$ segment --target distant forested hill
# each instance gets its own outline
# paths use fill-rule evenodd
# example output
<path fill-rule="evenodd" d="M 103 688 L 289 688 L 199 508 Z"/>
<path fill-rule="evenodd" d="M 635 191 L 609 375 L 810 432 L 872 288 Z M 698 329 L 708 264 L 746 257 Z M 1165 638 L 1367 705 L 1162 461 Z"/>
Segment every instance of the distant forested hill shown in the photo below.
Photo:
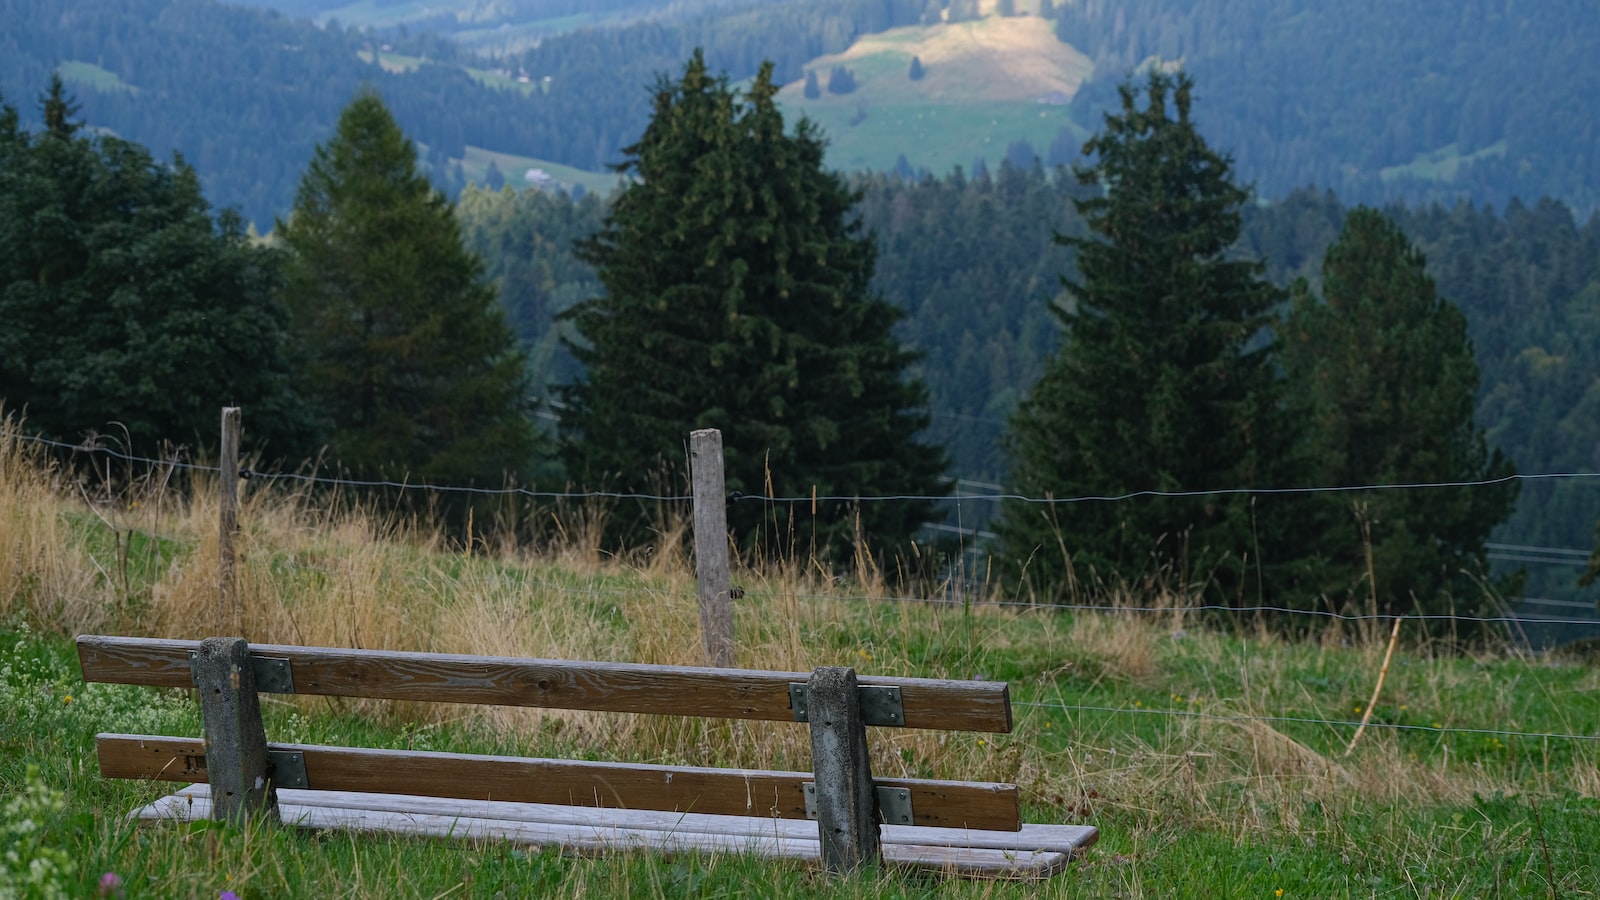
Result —
<path fill-rule="evenodd" d="M 365 84 L 378 89 L 408 135 L 424 145 L 436 181 L 454 192 L 461 184 L 460 160 L 468 146 L 598 170 L 619 158 L 619 151 L 643 130 L 655 76 L 680 67 L 694 47 L 703 46 L 712 65 L 736 78 L 749 77 L 766 57 L 795 74 L 810 57 L 843 49 L 857 36 L 916 19 L 921 0 L 819 0 L 804 3 L 682 4 L 678 17 L 563 35 L 501 65 L 503 72 L 532 73 L 526 83 L 458 63 L 467 57 L 430 34 L 381 37 L 348 29 L 324 28 L 274 12 L 201 0 L 77 0 L 64 6 L 51 0 L 0 0 L 0 93 L 28 114 L 50 71 L 59 67 L 79 96 L 86 122 L 148 145 L 159 157 L 177 149 L 198 169 L 210 198 L 220 206 L 237 206 L 261 227 L 286 210 L 313 146 L 326 137 L 341 108 Z M 381 52 L 390 39 L 418 55 L 397 57 Z"/>
<path fill-rule="evenodd" d="M 263 228 L 289 207 L 295 186 L 317 143 L 327 137 L 342 107 L 364 86 L 376 87 L 410 136 L 425 145 L 436 179 L 449 181 L 449 159 L 462 157 L 468 145 L 535 155 L 557 135 L 595 140 L 580 123 L 552 119 L 541 97 L 483 86 L 457 67 L 425 66 L 411 72 L 392 72 L 357 56 L 369 44 L 361 35 L 323 29 L 270 12 L 221 5 L 210 0 L 77 0 L 64 6 L 48 0 L 7 0 L 0 8 L 0 93 L 29 115 L 50 71 L 58 66 L 75 89 L 86 123 L 147 145 L 160 157 L 178 150 L 198 170 L 209 197 L 220 206 L 236 206 Z"/>
<path fill-rule="evenodd" d="M 1456 0 L 1350 0 L 1338 3 L 1307 0 L 1090 0 L 1058 6 L 1057 35 L 1083 50 L 1096 62 L 1096 78 L 1074 99 L 1078 121 L 1093 127 L 1098 111 L 1115 102 L 1114 83 L 1124 72 L 1153 60 L 1182 63 L 1199 85 L 1196 117 L 1212 144 L 1233 152 L 1240 172 L 1267 198 L 1310 185 L 1333 189 L 1345 202 L 1432 201 L 1465 198 L 1502 207 L 1511 198 L 1558 197 L 1584 214 L 1600 207 L 1600 60 L 1600 12 L 1591 0 Z"/>
<path fill-rule="evenodd" d="M 286 208 L 312 146 L 326 135 L 339 109 L 363 83 L 379 89 L 408 133 L 424 145 L 436 182 L 453 192 L 486 164 L 466 147 L 599 171 L 642 132 L 656 75 L 675 70 L 695 47 L 704 47 L 711 67 L 741 80 L 770 58 L 780 81 L 798 79 L 813 60 L 843 51 L 860 37 L 906 26 L 940 27 L 943 0 L 607 0 L 516 0 L 435 6 L 432 19 L 416 19 L 416 4 L 270 0 L 272 5 L 307 14 L 345 13 L 364 24 L 324 28 L 265 9 L 198 0 L 0 0 L 0 92 L 28 113 L 50 70 L 58 66 L 76 89 L 87 122 L 149 145 L 159 156 L 177 148 L 196 166 L 214 203 L 238 206 L 261 227 Z M 1151 61 L 1182 62 L 1200 87 L 1197 117 L 1211 142 L 1235 155 L 1240 176 L 1269 199 L 1308 185 L 1334 189 L 1345 202 L 1451 202 L 1461 197 L 1502 207 L 1511 198 L 1557 197 L 1583 215 L 1600 207 L 1600 82 L 1600 20 L 1587 0 L 1509 1 L 1360 0 L 1334 5 L 1306 0 L 1085 0 L 1079 3 L 1011 4 L 1012 8 L 1051 11 L 1058 35 L 1093 59 L 1093 74 L 1072 100 L 1070 129 L 1091 134 L 1124 75 Z M 549 31 L 507 57 L 483 60 L 450 41 L 537 25 Z M 899 142 L 912 170 L 932 136 L 907 132 L 872 138 Z M 996 137 L 989 167 L 998 166 L 1006 141 Z M 894 148 L 876 147 L 872 158 L 894 159 Z M 835 124 L 842 147 L 852 126 Z M 383 25 L 390 13 L 409 25 Z"/>
<path fill-rule="evenodd" d="M 292 16 L 311 18 L 321 23 L 337 20 L 342 26 L 381 30 L 391 37 L 408 37 L 429 34 L 440 35 L 473 52 L 501 56 L 534 47 L 550 36 L 601 25 L 614 25 L 650 18 L 679 18 L 720 10 L 744 8 L 769 0 L 435 0 L 426 4 L 405 0 L 231 0 L 242 5 L 274 9 Z"/>

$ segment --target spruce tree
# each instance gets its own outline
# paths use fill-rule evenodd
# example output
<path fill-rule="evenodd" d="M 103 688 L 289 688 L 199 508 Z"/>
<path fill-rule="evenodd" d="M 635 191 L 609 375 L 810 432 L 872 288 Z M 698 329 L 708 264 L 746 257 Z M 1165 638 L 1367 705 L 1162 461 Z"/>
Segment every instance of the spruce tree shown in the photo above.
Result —
<path fill-rule="evenodd" d="M 284 294 L 300 349 L 304 389 L 327 428 L 329 461 L 354 474 L 404 476 L 415 480 L 496 485 L 530 463 L 537 442 L 530 415 L 525 363 L 478 258 L 466 250 L 452 207 L 419 171 L 417 153 L 376 94 L 359 94 L 344 110 L 333 137 L 319 148 L 299 187 L 291 218 L 277 223 L 277 235 L 289 253 Z"/>
<path fill-rule="evenodd" d="M 828 92 L 837 95 L 844 95 L 854 92 L 857 87 L 857 83 L 853 71 L 841 65 L 835 65 L 831 71 L 827 87 Z"/>
<path fill-rule="evenodd" d="M 215 448 L 221 406 L 244 406 L 247 441 L 274 457 L 298 458 L 314 449 L 310 423 L 293 391 L 287 345 L 287 317 L 273 296 L 279 272 L 277 254 L 248 239 L 243 220 L 231 210 L 214 212 L 203 196 L 197 173 L 180 158 L 160 163 L 138 144 L 107 136 L 87 136 L 74 118 L 77 105 L 56 77 L 39 100 L 45 130 L 33 135 L 21 129 L 16 110 L 0 102 L 0 327 L 0 402 L 9 413 L 25 414 L 29 430 L 72 441 L 95 431 L 129 440 L 137 453 L 152 454 L 163 444 Z"/>
<path fill-rule="evenodd" d="M 807 99 L 815 100 L 821 98 L 821 90 L 815 70 L 806 70 L 803 91 L 803 96 Z"/>
<path fill-rule="evenodd" d="M 661 480 L 663 471 L 681 472 L 688 432 L 713 426 L 723 431 L 728 489 L 742 494 L 805 497 L 941 494 L 943 453 L 916 438 L 927 422 L 925 388 L 905 374 L 914 357 L 890 333 L 901 313 L 869 291 L 877 249 L 851 215 L 856 196 L 836 174 L 823 170 L 823 140 L 807 119 L 787 134 L 767 64 L 743 94 L 710 73 L 696 51 L 678 81 L 663 78 L 656 88 L 652 120 L 618 169 L 633 177 L 612 205 L 602 231 L 580 246 L 580 254 L 596 267 L 604 292 L 567 313 L 582 338 L 572 346 L 587 375 L 565 390 L 564 455 L 570 474 L 586 487 L 677 492 L 677 482 Z M 900 543 L 930 515 L 929 502 L 788 503 L 732 502 L 729 525 L 745 549 L 841 550 L 863 535 L 875 547 Z M 634 520 L 617 523 L 625 537 Z"/>
<path fill-rule="evenodd" d="M 1323 260 L 1321 301 L 1302 280 L 1296 284 L 1282 354 L 1294 395 L 1312 424 L 1310 439 L 1317 484 L 1340 486 L 1485 481 L 1510 475 L 1514 468 L 1497 450 L 1491 453 L 1473 417 L 1480 376 L 1463 313 L 1438 294 L 1423 257 L 1394 222 L 1376 209 L 1353 209 Z M 1375 597 L 1378 614 L 1469 611 L 1485 599 L 1486 539 L 1511 511 L 1517 486 L 1510 481 L 1476 487 L 1342 492 L 1325 497 L 1329 505 L 1319 545 L 1331 565 L 1324 591 L 1334 603 L 1354 601 L 1364 610 Z"/>
<path fill-rule="evenodd" d="M 1121 110 L 1106 117 L 1104 130 L 1084 146 L 1094 162 L 1075 171 L 1091 196 L 1074 202 L 1092 234 L 1085 238 L 1057 237 L 1076 251 L 1078 278 L 1064 281 L 1070 299 L 1056 311 L 1065 328 L 1062 346 L 1011 420 L 1007 442 L 1015 490 L 1030 497 L 1060 499 L 1150 491 L 1199 492 L 1288 485 L 1294 435 L 1281 411 L 1268 328 L 1282 293 L 1263 279 L 1261 264 L 1232 257 L 1248 192 L 1233 182 L 1230 159 L 1209 148 L 1191 119 L 1192 80 L 1185 74 L 1150 73 L 1141 100 L 1132 82 L 1120 85 Z M 1005 505 L 998 525 L 1004 555 L 1019 567 L 1032 589 L 1046 597 L 1062 596 L 1079 583 L 1133 584 L 1156 577 L 1181 588 L 1201 587 L 1213 600 L 1233 602 L 1266 592 L 1276 600 L 1296 553 L 1278 546 L 1284 533 L 1272 521 L 1286 504 L 1235 492 L 1184 497 Z"/>
<path fill-rule="evenodd" d="M 52 72 L 46 89 L 39 99 L 41 112 L 46 132 L 55 138 L 68 139 L 73 138 L 82 126 L 82 122 L 73 118 L 81 109 L 75 98 L 67 94 L 64 83 L 59 71 Z"/>

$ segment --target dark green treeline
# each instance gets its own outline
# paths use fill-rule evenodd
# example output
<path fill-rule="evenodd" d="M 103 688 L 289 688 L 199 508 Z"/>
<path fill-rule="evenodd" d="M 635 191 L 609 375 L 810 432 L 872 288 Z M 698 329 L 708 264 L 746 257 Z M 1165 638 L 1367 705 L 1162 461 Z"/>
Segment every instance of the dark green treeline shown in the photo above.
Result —
<path fill-rule="evenodd" d="M 863 193 L 856 207 L 881 248 L 873 288 L 907 312 L 896 332 L 924 356 L 912 369 L 930 388 L 930 439 L 948 447 L 951 477 L 1006 485 L 1009 471 L 999 445 L 1007 419 L 1059 344 L 1060 330 L 1049 309 L 1067 298 L 1059 279 L 1075 272 L 1072 249 L 1053 242 L 1053 234 L 1086 234 L 1072 201 L 1084 192 L 1068 173 L 1003 166 L 992 175 L 913 179 L 876 176 L 856 180 Z M 1495 209 L 1466 205 L 1384 209 L 1425 260 L 1437 294 L 1461 308 L 1479 371 L 1473 412 L 1490 448 L 1498 449 L 1524 472 L 1597 471 L 1600 431 L 1596 296 L 1600 294 L 1600 219 L 1578 223 L 1570 209 L 1554 200 Z M 567 241 L 598 228 L 604 204 L 540 193 L 498 194 L 469 190 L 459 207 L 470 243 L 482 253 L 511 310 L 520 335 L 541 360 L 535 384 L 547 386 L 570 379 L 578 366 L 557 348 L 552 315 L 595 289 L 593 271 L 576 260 Z M 1349 210 L 1330 193 L 1303 190 L 1272 204 L 1246 204 L 1237 252 L 1264 261 L 1268 281 L 1286 288 L 1303 275 L 1320 297 L 1323 253 L 1338 236 Z M 1510 518 L 1490 535 L 1498 543 L 1586 550 L 1593 545 L 1600 487 L 1582 480 L 1525 482 Z M 1531 595 L 1575 599 L 1577 567 L 1529 565 L 1527 590 Z M 963 526 L 982 530 L 992 509 L 972 501 L 963 505 Z M 1509 573 L 1519 562 L 1500 559 L 1495 572 Z"/>
<path fill-rule="evenodd" d="M 1059 345 L 1061 331 L 1048 310 L 1065 299 L 1060 276 L 1076 277 L 1072 247 L 1056 244 L 1053 234 L 1088 234 L 1072 202 L 1086 195 L 1070 176 L 1007 165 L 988 176 L 905 179 L 878 176 L 859 180 L 856 209 L 879 249 L 872 290 L 906 312 L 894 333 L 922 356 L 910 371 L 930 388 L 928 441 L 950 447 L 950 475 L 1005 484 L 1009 465 L 996 449 L 1006 420 Z M 1593 471 L 1597 463 L 1595 345 L 1600 335 L 1594 311 L 1600 283 L 1600 223 L 1577 221 L 1565 205 L 1548 200 L 1496 209 L 1469 206 L 1384 209 L 1424 260 L 1438 295 L 1461 308 L 1479 371 L 1474 413 L 1491 449 L 1498 448 L 1524 472 Z M 580 370 L 560 344 L 555 315 L 597 292 L 595 272 L 572 253 L 571 242 L 598 231 L 606 206 L 594 197 L 577 202 L 555 195 L 469 192 L 456 210 L 466 242 L 482 256 L 518 337 L 531 352 L 532 392 L 547 398 L 549 385 L 571 381 Z M 236 267 L 234 302 L 251 301 L 229 315 L 258 338 L 230 354 L 232 361 L 267 352 L 285 338 L 282 306 L 257 299 L 280 278 L 272 250 L 246 241 L 237 219 L 210 211 L 186 167 L 156 165 L 135 145 L 73 133 L 63 147 L 97 147 L 102 159 L 118 159 L 119 190 L 142 165 L 158 184 L 179 187 L 188 221 L 204 224 L 180 244 L 193 250 L 213 240 Z M 1266 280 L 1284 288 L 1300 275 L 1319 299 L 1324 251 L 1339 235 L 1348 212 L 1338 198 L 1307 190 L 1266 206 L 1246 204 L 1237 252 L 1266 263 Z M 1527 483 L 1512 516 L 1493 536 L 1506 544 L 1586 550 L 1593 544 L 1597 489 L 1582 481 Z M 82 195 L 8 189 L 6 240 L 29 239 L 28 215 L 91 221 L 92 205 L 29 208 L 36 199 Z M 43 268 L 7 275 L 14 324 L 58 301 L 31 295 Z M 130 401 L 118 397 L 116 413 L 63 414 L 60 436 L 74 436 L 97 422 L 130 419 Z M 1530 569 L 1530 593 L 1569 592 L 1575 570 Z M 89 380 L 70 367 L 60 367 L 79 397 L 114 384 L 145 391 L 134 378 Z M 8 150 L 33 160 L 49 133 L 27 134 L 12 120 Z M 181 438 L 210 426 L 156 423 L 148 430 Z M 78 233 L 131 242 L 134 233 L 121 225 Z M 250 373 L 283 377 L 285 363 L 270 354 Z M 272 389 L 249 388 L 240 400 L 271 409 Z M 6 170 L 12 185 L 39 172 L 32 161 Z M 285 421 L 282 446 L 291 446 L 307 424 Z M 20 242 L 4 259 L 13 265 L 33 264 Z M 161 234 L 156 224 L 185 218 L 150 214 L 144 232 Z M 27 341 L 19 337 L 6 361 L 27 359 Z M 94 186 L 93 166 L 85 164 L 89 177 L 57 184 Z M 134 294 L 124 291 L 115 302 L 132 304 Z M 102 333 L 86 327 L 78 337 L 89 339 Z M 207 401 L 203 419 L 215 418 Z"/>
<path fill-rule="evenodd" d="M 288 358 L 288 317 L 275 295 L 280 282 L 280 255 L 249 240 L 243 221 L 232 211 L 215 212 L 205 200 L 196 171 L 180 158 L 164 164 L 137 143 L 89 133 L 76 118 L 76 105 L 55 78 L 39 100 L 44 129 L 31 133 L 20 126 L 17 110 L 0 99 L 0 323 L 0 401 L 11 415 L 26 415 L 32 430 L 74 443 L 96 433 L 150 456 L 166 445 L 216 447 L 221 405 L 249 402 L 253 435 L 297 459 L 312 449 L 313 423 L 302 411 Z"/>

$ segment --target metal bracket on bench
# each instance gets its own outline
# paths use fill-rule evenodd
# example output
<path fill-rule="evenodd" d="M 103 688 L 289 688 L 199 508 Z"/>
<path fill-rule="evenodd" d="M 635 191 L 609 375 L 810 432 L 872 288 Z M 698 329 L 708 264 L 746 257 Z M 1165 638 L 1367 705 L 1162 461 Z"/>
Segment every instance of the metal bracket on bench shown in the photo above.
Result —
<path fill-rule="evenodd" d="M 266 657 L 256 655 L 252 653 L 250 659 L 255 678 L 257 690 L 261 692 L 290 694 L 295 693 L 290 660 L 286 658 Z M 191 650 L 188 654 L 192 678 L 199 652 Z"/>
<path fill-rule="evenodd" d="M 898 825 L 915 825 L 910 793 L 908 789 L 894 787 L 874 786 L 879 819 L 885 824 Z M 816 782 L 807 782 L 803 784 L 806 813 L 808 819 L 817 820 L 819 815 L 816 803 Z"/>
<path fill-rule="evenodd" d="M 905 722 L 900 686 L 861 685 L 857 688 L 863 724 L 889 726 L 904 726 Z M 807 701 L 807 684 L 803 682 L 791 682 L 789 686 L 790 704 L 796 722 L 808 722 Z"/>
<path fill-rule="evenodd" d="M 269 778 L 275 788 L 303 789 L 309 787 L 303 752 L 298 751 L 268 750 Z"/>

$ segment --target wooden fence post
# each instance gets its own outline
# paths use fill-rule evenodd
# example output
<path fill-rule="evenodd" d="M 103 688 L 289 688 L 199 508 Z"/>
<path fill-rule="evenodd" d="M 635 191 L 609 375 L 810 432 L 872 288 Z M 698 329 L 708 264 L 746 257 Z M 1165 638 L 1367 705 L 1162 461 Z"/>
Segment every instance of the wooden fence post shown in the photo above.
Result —
<path fill-rule="evenodd" d="M 817 815 L 823 863 L 829 872 L 842 874 L 879 863 L 881 850 L 876 794 L 871 775 L 865 724 L 861 715 L 857 676 L 851 667 L 817 667 L 807 682 L 806 705 L 811 737 Z"/>
<path fill-rule="evenodd" d="M 702 429 L 690 433 L 690 453 L 694 524 L 695 562 L 701 627 L 704 652 L 709 665 L 726 668 L 732 664 L 733 648 L 733 615 L 731 595 L 722 435 L 718 429 Z"/>
<path fill-rule="evenodd" d="M 202 640 L 194 663 L 194 679 L 200 701 L 205 741 L 206 764 L 215 820 L 237 821 L 260 814 L 273 821 L 278 821 L 277 792 L 269 777 L 269 759 L 254 670 L 247 642 L 241 638 L 212 637 Z"/>
<path fill-rule="evenodd" d="M 228 624 L 233 634 L 243 634 L 242 619 L 238 605 L 236 586 L 234 539 L 238 527 L 239 446 L 241 437 L 241 410 L 237 407 L 224 407 L 221 414 L 221 443 L 219 483 L 220 530 L 219 535 L 219 593 L 221 608 L 221 622 Z"/>

